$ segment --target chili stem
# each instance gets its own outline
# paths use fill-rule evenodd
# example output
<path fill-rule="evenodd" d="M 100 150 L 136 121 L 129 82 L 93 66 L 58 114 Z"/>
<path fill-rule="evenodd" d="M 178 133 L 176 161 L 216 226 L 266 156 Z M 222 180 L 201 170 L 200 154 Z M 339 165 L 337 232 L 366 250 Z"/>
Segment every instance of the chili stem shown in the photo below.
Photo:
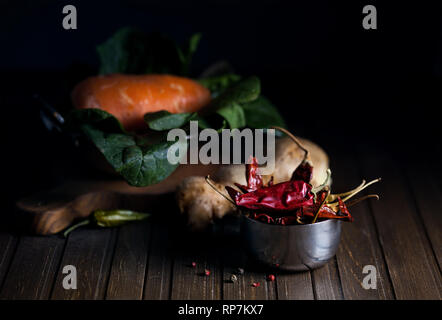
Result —
<path fill-rule="evenodd" d="M 341 198 L 351 194 L 351 193 L 355 192 L 364 186 L 366 182 L 365 180 L 362 180 L 362 183 L 360 185 L 353 189 L 349 191 L 343 193 L 335 194 L 331 194 L 328 199 L 329 202 L 333 202 L 334 201 L 339 197 L 341 197 Z"/>
<path fill-rule="evenodd" d="M 66 230 L 64 231 L 63 236 L 66 238 L 68 234 L 75 230 L 76 229 L 82 226 L 90 224 L 90 220 L 88 219 L 86 219 L 70 227 Z"/>
<path fill-rule="evenodd" d="M 230 202 L 234 205 L 236 206 L 236 204 L 230 199 L 225 195 L 218 190 L 211 182 L 210 179 L 210 175 L 207 175 L 205 178 L 206 182 L 211 186 L 214 191 L 215 191 L 220 195 Z"/>
<path fill-rule="evenodd" d="M 321 203 L 316 213 L 312 222 L 313 225 L 316 221 L 323 206 L 327 200 L 328 195 L 329 197 L 330 191 L 330 190 L 328 186 L 326 186 L 325 189 L 327 192 L 327 194 L 324 199 Z"/>
<path fill-rule="evenodd" d="M 357 199 L 355 199 L 346 204 L 347 208 L 348 208 L 355 205 L 360 202 L 367 199 L 372 198 L 376 198 L 376 200 L 379 200 L 379 196 L 375 194 L 370 194 Z"/>
<path fill-rule="evenodd" d="M 377 182 L 381 181 L 381 178 L 380 178 L 373 180 L 364 185 L 360 188 L 353 190 L 355 191 L 344 198 L 341 200 L 344 202 L 348 200 L 372 184 L 373 184 Z M 332 203 L 328 203 L 329 206 L 337 206 L 338 204 L 338 202 L 334 202 Z"/>
<path fill-rule="evenodd" d="M 299 218 L 297 215 L 296 220 L 299 224 L 303 225 L 306 224 L 302 222 L 300 218 L 300 216 Z"/>
<path fill-rule="evenodd" d="M 276 130 L 280 131 L 284 133 L 292 139 L 298 146 L 300 148 L 305 152 L 304 161 L 308 158 L 309 152 L 300 142 L 294 135 L 287 130 L 283 128 L 276 126 L 274 126 L 270 127 Z"/>

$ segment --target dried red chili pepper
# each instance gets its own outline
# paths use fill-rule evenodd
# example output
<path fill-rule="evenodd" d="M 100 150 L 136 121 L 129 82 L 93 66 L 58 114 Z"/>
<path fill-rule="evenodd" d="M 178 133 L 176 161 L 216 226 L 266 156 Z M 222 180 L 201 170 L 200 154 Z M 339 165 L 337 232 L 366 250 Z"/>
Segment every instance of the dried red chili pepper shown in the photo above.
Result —
<path fill-rule="evenodd" d="M 339 207 L 338 215 L 346 217 L 348 221 L 353 222 L 353 218 L 349 212 L 347 207 L 340 197 L 338 197 Z"/>
<path fill-rule="evenodd" d="M 311 192 L 311 185 L 299 180 L 297 181 L 290 181 L 281 183 L 267 187 L 263 187 L 252 192 L 241 194 L 232 188 L 226 187 L 229 194 L 235 202 L 237 206 L 252 210 L 265 210 L 288 211 L 292 211 L 300 207 L 313 205 L 313 195 Z"/>
<path fill-rule="evenodd" d="M 236 204 L 238 200 L 241 195 L 241 193 L 233 188 L 229 186 L 226 186 L 225 188 L 228 193 L 229 194 L 231 198 L 235 203 Z"/>
<path fill-rule="evenodd" d="M 262 187 L 263 185 L 262 177 L 257 173 L 258 169 L 258 163 L 256 158 L 252 156 L 251 163 L 246 165 L 246 174 L 247 184 L 249 191 L 253 191 L 258 189 Z"/>
<path fill-rule="evenodd" d="M 313 176 L 313 168 L 311 164 L 308 161 L 304 160 L 295 170 L 292 175 L 291 179 L 292 181 L 296 180 L 300 180 L 306 182 L 306 183 L 310 183 Z"/>
<path fill-rule="evenodd" d="M 350 214 L 347 208 L 340 198 L 338 198 L 339 200 L 339 211 L 335 212 L 333 209 L 326 205 L 323 206 L 319 212 L 318 217 L 320 219 L 340 219 L 344 221 L 347 221 L 352 222 L 353 218 Z M 312 207 L 307 207 L 302 209 L 299 213 L 302 215 L 300 216 L 314 217 L 317 211 L 317 207 L 311 206 Z"/>
<path fill-rule="evenodd" d="M 275 223 L 274 219 L 270 216 L 264 213 L 258 214 L 260 213 L 253 213 L 252 216 L 253 219 L 261 221 L 266 223 L 271 224 Z"/>
<path fill-rule="evenodd" d="M 275 219 L 275 224 L 283 225 L 287 225 L 296 224 L 297 220 L 297 217 L 295 216 L 283 216 L 285 217 L 280 217 Z"/>
<path fill-rule="evenodd" d="M 246 165 L 246 174 L 247 186 L 242 185 L 237 183 L 234 183 L 239 189 L 245 193 L 251 192 L 256 190 L 262 187 L 263 185 L 262 176 L 257 173 L 258 169 L 258 163 L 256 158 L 252 157 L 250 160 L 250 163 Z"/>

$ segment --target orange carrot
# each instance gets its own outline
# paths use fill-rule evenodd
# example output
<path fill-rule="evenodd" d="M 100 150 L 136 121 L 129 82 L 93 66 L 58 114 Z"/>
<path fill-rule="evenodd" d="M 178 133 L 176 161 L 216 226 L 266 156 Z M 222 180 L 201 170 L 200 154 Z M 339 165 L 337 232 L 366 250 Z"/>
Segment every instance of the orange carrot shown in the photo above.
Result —
<path fill-rule="evenodd" d="M 169 75 L 134 75 L 112 74 L 110 75 L 91 77 L 79 83 L 74 89 L 72 93 L 72 99 L 74 107 L 79 108 L 96 108 L 104 110 L 110 113 L 120 120 L 124 127 L 128 130 L 140 130 L 147 127 L 143 119 L 145 113 L 163 110 L 173 113 L 194 112 L 199 110 L 210 102 L 210 91 L 196 82 L 187 78 Z"/>

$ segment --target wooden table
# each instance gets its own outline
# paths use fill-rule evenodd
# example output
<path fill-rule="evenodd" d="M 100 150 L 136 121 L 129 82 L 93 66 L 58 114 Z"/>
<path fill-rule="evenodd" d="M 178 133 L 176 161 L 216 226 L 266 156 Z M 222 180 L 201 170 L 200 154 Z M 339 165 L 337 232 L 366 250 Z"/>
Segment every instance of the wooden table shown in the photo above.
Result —
<path fill-rule="evenodd" d="M 23 234 L 19 235 L 7 230 L 0 233 L 0 299 L 441 299 L 442 217 L 442 172 L 438 161 L 408 159 L 404 161 L 396 161 L 405 158 L 380 150 L 361 147 L 353 153 L 342 149 L 331 152 L 334 191 L 343 191 L 360 183 L 362 177 L 370 179 L 382 176 L 383 182 L 371 188 L 381 195 L 381 201 L 368 201 L 353 208 L 354 223 L 346 223 L 343 227 L 342 239 L 336 256 L 323 268 L 309 272 L 286 274 L 277 274 L 274 282 L 266 281 L 266 272 L 247 260 L 235 236 L 223 235 L 190 235 L 182 231 L 180 223 L 168 224 L 162 219 L 110 229 L 82 229 L 74 231 L 67 239 L 58 236 L 40 237 Z M 77 268 L 78 286 L 77 290 L 65 290 L 61 284 L 64 276 L 62 272 L 64 265 L 73 265 Z M 374 265 L 377 271 L 377 289 L 364 289 L 361 284 L 366 275 L 362 272 L 365 265 Z M 229 279 L 239 266 L 246 271 L 233 284 Z M 210 270 L 210 276 L 203 276 L 204 269 Z M 253 282 L 260 282 L 260 287 L 252 287 Z M 191 262 L 196 262 L 196 268 L 192 268 Z"/>

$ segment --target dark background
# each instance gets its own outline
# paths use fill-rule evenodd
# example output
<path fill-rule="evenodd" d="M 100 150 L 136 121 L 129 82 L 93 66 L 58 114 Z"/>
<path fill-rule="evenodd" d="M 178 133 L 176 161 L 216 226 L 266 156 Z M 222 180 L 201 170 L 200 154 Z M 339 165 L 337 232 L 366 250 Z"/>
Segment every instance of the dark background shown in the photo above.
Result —
<path fill-rule="evenodd" d="M 261 76 L 263 93 L 276 104 L 294 133 L 311 138 L 326 147 L 331 140 L 350 145 L 374 144 L 380 150 L 405 149 L 412 153 L 422 152 L 423 156 L 431 156 L 434 150 L 440 150 L 441 125 L 440 96 L 442 70 L 441 19 L 442 7 L 438 0 L 430 3 L 395 1 L 282 1 L 158 1 L 46 1 L 2 1 L 0 5 L 0 38 L 2 42 L 0 53 L 0 69 L 4 80 L 1 86 L 2 129 L 5 193 L 8 201 L 64 179 L 54 168 L 61 167 L 74 172 L 78 160 L 64 142 L 46 132 L 40 122 L 37 108 L 31 97 L 36 92 L 60 109 L 69 107 L 69 93 L 76 81 L 97 71 L 98 61 L 94 48 L 120 27 L 130 25 L 149 31 L 161 31 L 180 41 L 197 31 L 203 32 L 203 38 L 193 66 L 195 76 L 216 60 L 228 60 L 239 74 Z M 75 4 L 78 15 L 78 30 L 62 29 L 62 7 L 67 4 Z M 374 3 L 378 12 L 378 30 L 362 29 L 362 7 Z"/>

